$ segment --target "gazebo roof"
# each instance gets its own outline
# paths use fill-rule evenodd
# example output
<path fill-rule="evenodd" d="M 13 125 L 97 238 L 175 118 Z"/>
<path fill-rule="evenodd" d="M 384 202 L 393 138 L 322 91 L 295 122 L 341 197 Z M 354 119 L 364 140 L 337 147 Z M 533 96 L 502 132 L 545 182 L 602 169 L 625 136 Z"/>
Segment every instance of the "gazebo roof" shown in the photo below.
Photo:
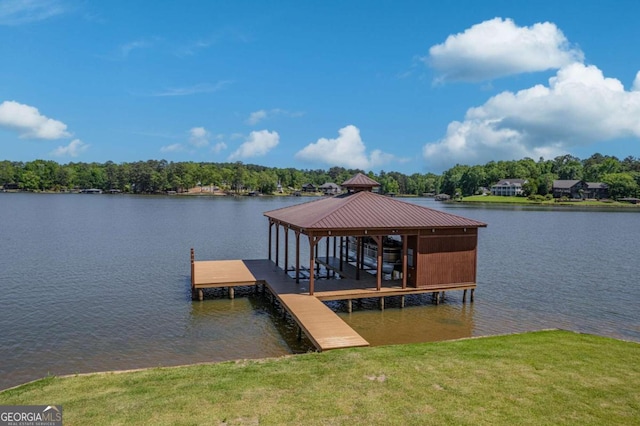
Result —
<path fill-rule="evenodd" d="M 349 189 L 366 189 L 370 190 L 374 187 L 378 187 L 381 185 L 376 181 L 361 173 L 357 173 L 356 175 L 342 183 L 342 186 Z"/>
<path fill-rule="evenodd" d="M 485 227 L 485 223 L 399 200 L 367 191 L 363 191 L 354 193 L 327 198 L 265 212 L 265 216 L 280 224 L 287 225 L 304 233 L 323 233 L 329 231 L 343 232 L 350 231 L 384 231 L 390 233 L 399 233 L 403 230 L 411 230 L 431 228 L 459 228 L 466 227 L 470 228 Z"/>

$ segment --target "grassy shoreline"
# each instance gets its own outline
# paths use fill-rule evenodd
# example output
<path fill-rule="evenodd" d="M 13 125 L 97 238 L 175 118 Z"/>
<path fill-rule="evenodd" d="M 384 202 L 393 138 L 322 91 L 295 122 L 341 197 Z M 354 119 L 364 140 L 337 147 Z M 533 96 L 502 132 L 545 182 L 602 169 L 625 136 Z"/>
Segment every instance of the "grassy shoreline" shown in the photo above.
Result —
<path fill-rule="evenodd" d="M 528 198 L 512 196 L 513 197 L 486 195 L 488 196 L 476 195 L 474 196 L 465 197 L 460 201 L 450 201 L 453 202 L 458 202 L 474 204 L 479 204 L 483 203 L 490 204 L 507 204 L 512 205 L 516 204 L 525 205 L 553 207 L 590 207 L 613 208 L 635 208 L 640 209 L 640 204 L 635 204 L 612 201 L 584 200 L 574 201 L 556 201 L 555 199 L 542 201 L 529 200 Z"/>
<path fill-rule="evenodd" d="M 443 342 L 352 349 L 261 360 L 250 360 L 115 373 L 103 373 L 44 379 L 0 393 L 0 405 L 27 404 L 63 404 L 65 424 L 401 424 L 636 424 L 640 414 L 640 344 L 563 331 L 538 332 Z"/>

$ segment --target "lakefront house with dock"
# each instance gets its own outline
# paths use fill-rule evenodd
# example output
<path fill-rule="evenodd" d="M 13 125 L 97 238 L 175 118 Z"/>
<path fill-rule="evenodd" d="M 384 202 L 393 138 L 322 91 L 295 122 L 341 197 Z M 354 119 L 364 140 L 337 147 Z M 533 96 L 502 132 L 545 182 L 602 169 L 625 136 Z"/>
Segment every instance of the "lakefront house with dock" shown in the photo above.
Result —
<path fill-rule="evenodd" d="M 322 302 L 333 300 L 346 300 L 348 312 L 352 309 L 352 300 L 377 297 L 383 310 L 385 297 L 400 296 L 402 307 L 406 295 L 431 293 L 436 304 L 447 291 L 461 290 L 464 302 L 469 291 L 472 302 L 476 283 L 478 228 L 485 227 L 485 223 L 391 198 L 372 192 L 379 183 L 362 174 L 358 174 L 341 184 L 344 190 L 341 194 L 266 212 L 269 235 L 268 258 L 259 260 L 196 261 L 193 249 L 191 255 L 191 286 L 193 298 L 203 300 L 203 289 L 227 287 L 231 298 L 235 286 L 262 285 L 292 318 L 319 350 L 368 345 L 369 344 Z M 384 263 L 385 242 L 391 240 L 400 248 L 393 264 Z M 289 239 L 293 239 L 294 252 L 290 253 Z M 308 258 L 300 259 L 303 245 Z"/>

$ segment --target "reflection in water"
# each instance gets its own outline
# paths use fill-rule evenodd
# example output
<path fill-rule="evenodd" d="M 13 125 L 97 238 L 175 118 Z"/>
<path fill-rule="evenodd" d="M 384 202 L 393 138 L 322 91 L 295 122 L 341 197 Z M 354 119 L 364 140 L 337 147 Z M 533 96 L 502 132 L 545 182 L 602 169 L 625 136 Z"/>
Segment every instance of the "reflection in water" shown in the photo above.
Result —
<path fill-rule="evenodd" d="M 223 350 L 227 359 L 261 357 L 264 353 L 272 351 L 276 347 L 287 347 L 291 353 L 302 353 L 313 349 L 312 343 L 305 339 L 298 340 L 297 328 L 293 320 L 283 315 L 281 310 L 260 293 L 256 293 L 253 287 L 236 287 L 234 299 L 228 299 L 226 289 L 205 289 L 205 300 L 201 302 L 193 302 L 185 337 L 189 340 L 194 340 L 200 342 L 210 342 Z M 235 358 L 228 358 L 229 353 L 236 353 Z"/>
<path fill-rule="evenodd" d="M 405 308 L 399 309 L 399 297 L 389 297 L 385 303 L 385 311 L 377 310 L 377 300 L 367 299 L 362 302 L 362 310 L 357 308 L 351 313 L 339 313 L 340 317 L 346 322 L 373 346 L 380 345 L 440 341 L 471 337 L 474 330 L 474 303 L 463 304 L 447 299 L 446 303 L 436 305 L 431 302 L 431 295 L 414 295 L 406 297 L 406 303 Z"/>

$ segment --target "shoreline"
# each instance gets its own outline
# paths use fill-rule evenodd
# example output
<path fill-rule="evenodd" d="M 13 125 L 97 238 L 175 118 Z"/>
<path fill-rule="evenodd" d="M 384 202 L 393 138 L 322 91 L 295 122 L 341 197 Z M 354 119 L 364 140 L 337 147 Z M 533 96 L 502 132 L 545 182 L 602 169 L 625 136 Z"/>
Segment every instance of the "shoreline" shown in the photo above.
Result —
<path fill-rule="evenodd" d="M 54 404 L 64 406 L 64 420 L 70 424 L 147 424 L 151 421 L 164 424 L 349 424 L 354 423 L 387 424 L 391 418 L 397 424 L 429 423 L 440 424 L 463 423 L 499 424 L 546 423 L 551 418 L 557 423 L 603 424 L 633 424 L 638 413 L 636 388 L 640 382 L 640 370 L 635 362 L 640 344 L 611 338 L 562 330 L 542 330 L 496 336 L 466 338 L 452 341 L 349 349 L 254 360 L 250 359 L 175 367 L 48 377 L 0 392 L 0 403 L 8 405 Z"/>
<path fill-rule="evenodd" d="M 556 199 L 541 201 L 530 200 L 524 197 L 509 197 L 483 196 L 466 197 L 461 200 L 451 200 L 443 202 L 449 204 L 461 203 L 459 204 L 478 205 L 527 206 L 545 207 L 580 208 L 590 209 L 588 208 L 601 208 L 605 209 L 614 208 L 631 209 L 635 208 L 640 210 L 640 204 L 636 204 L 611 200 L 604 201 L 594 200 L 558 201 Z"/>

